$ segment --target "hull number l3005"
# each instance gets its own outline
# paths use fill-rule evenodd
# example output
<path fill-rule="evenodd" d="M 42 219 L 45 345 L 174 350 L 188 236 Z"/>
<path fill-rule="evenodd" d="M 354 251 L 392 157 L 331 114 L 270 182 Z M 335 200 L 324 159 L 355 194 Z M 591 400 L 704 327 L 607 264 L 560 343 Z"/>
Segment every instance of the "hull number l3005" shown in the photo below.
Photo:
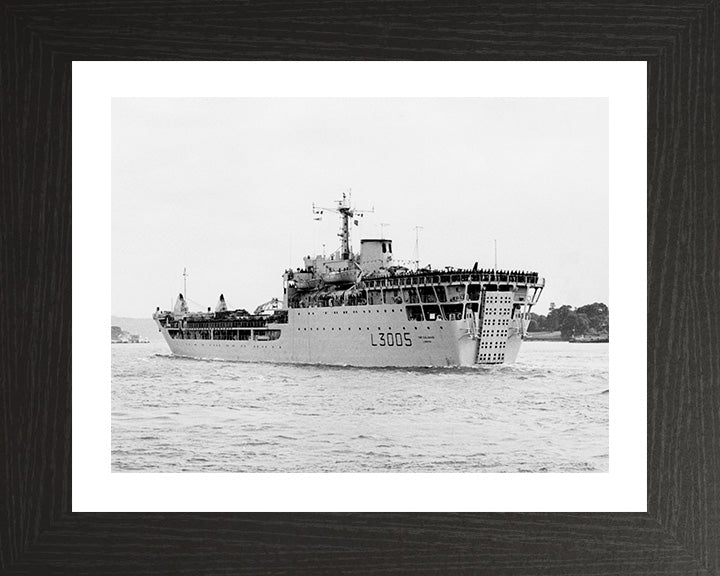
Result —
<path fill-rule="evenodd" d="M 390 332 L 384 333 L 382 332 L 378 334 L 371 334 L 371 346 L 391 347 L 412 346 L 412 340 L 408 332 L 401 333 L 399 332 Z"/>

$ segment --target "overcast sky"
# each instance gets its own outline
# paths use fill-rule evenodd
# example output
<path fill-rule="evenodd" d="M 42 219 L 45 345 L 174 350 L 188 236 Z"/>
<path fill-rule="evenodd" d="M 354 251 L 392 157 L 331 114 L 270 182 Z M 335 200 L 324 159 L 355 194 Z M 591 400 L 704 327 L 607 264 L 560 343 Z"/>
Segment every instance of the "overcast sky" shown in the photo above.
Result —
<path fill-rule="evenodd" d="M 251 309 L 272 297 L 282 297 L 282 270 L 300 266 L 302 256 L 338 248 L 339 216 L 326 213 L 322 222 L 313 221 L 311 203 L 329 206 L 351 187 L 355 206 L 376 209 L 351 230 L 353 246 L 359 251 L 359 238 L 380 236 L 382 222 L 386 238 L 392 238 L 396 259 L 413 260 L 416 226 L 420 226 L 420 265 L 470 267 L 477 261 L 481 267 L 493 267 L 493 239 L 497 239 L 499 268 L 534 270 L 546 278 L 547 286 L 536 312 L 545 313 L 550 302 L 578 306 L 596 301 L 608 303 L 608 104 L 606 98 L 560 99 L 183 99 L 115 98 L 112 109 L 112 313 L 118 316 L 149 317 L 157 306 L 168 308 L 183 286 L 183 266 L 189 273 L 187 290 L 192 310 L 213 306 L 223 291 L 230 307 Z"/>

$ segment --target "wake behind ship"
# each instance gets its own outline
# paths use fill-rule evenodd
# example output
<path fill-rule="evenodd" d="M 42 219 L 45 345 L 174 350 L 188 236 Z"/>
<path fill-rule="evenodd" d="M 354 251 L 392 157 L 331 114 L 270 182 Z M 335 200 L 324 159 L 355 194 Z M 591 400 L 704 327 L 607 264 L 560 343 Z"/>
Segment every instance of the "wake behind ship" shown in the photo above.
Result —
<path fill-rule="evenodd" d="M 335 208 L 313 208 L 317 217 L 325 211 L 337 212 L 341 218 L 341 247 L 329 256 L 305 257 L 302 269 L 284 271 L 283 280 L 283 301 L 274 299 L 260 306 L 251 314 L 244 310 L 228 310 L 222 294 L 214 312 L 191 313 L 181 293 L 172 312 L 156 310 L 153 317 L 173 354 L 194 358 L 242 361 L 390 367 L 464 366 L 513 362 L 517 356 L 529 322 L 529 312 L 541 294 L 545 282 L 536 272 L 484 270 L 475 266 L 471 269 L 412 269 L 394 264 L 391 239 L 362 239 L 359 253 L 352 253 L 350 242 L 350 221 L 363 213 L 351 207 L 349 198 L 344 194 Z"/>

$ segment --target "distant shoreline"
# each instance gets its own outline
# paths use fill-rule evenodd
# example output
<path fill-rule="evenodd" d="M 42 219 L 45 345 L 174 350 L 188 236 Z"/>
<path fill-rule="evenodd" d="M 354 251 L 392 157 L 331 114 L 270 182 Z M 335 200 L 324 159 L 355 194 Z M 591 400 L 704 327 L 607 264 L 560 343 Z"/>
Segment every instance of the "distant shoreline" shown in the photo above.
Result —
<path fill-rule="evenodd" d="M 142 339 L 146 339 L 152 342 L 161 342 L 163 340 L 154 321 L 150 317 L 145 318 L 122 317 L 113 315 L 111 318 L 111 325 L 117 326 L 121 327 L 123 331 L 137 335 Z"/>
<path fill-rule="evenodd" d="M 578 343 L 608 343 L 608 339 L 594 340 L 590 338 L 586 340 L 584 339 L 578 339 L 574 341 L 563 339 L 560 331 L 554 332 L 528 332 L 525 338 L 524 342 L 555 342 Z"/>
<path fill-rule="evenodd" d="M 555 332 L 529 332 L 526 334 L 525 341 L 547 341 L 560 342 L 567 341 L 562 339 L 560 330 Z"/>

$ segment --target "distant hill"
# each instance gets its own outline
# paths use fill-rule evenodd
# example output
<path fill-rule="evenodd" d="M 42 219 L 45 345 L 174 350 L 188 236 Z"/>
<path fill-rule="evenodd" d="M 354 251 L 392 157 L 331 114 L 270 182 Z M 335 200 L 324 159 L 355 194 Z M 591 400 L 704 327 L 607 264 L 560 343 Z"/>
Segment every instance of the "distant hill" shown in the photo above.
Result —
<path fill-rule="evenodd" d="M 163 341 L 163 337 L 159 332 L 155 322 L 149 318 L 132 318 L 111 316 L 111 325 L 118 326 L 124 331 L 133 334 L 137 334 L 151 341 Z"/>

